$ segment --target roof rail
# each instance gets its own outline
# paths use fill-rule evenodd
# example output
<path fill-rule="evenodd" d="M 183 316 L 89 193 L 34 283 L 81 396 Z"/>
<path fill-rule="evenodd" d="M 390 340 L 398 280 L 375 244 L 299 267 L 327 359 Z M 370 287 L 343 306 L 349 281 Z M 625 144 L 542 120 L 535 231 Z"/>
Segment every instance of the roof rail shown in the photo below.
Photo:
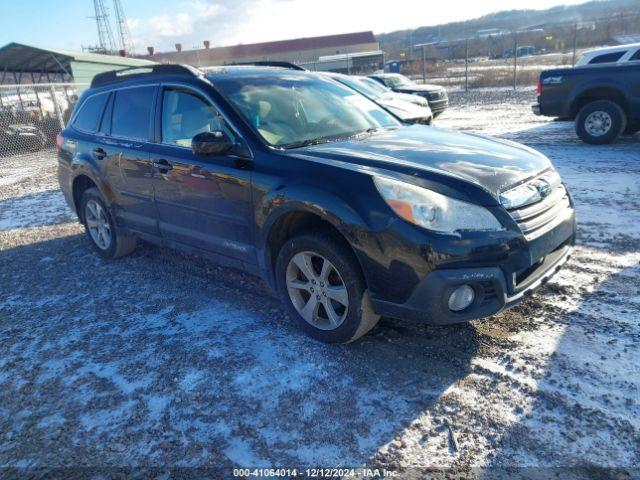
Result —
<path fill-rule="evenodd" d="M 128 67 L 123 69 L 109 71 L 95 75 L 91 83 L 91 88 L 127 80 L 151 77 L 157 75 L 177 75 L 193 77 L 202 75 L 201 71 L 193 67 L 187 65 L 173 64 L 156 64 L 158 65 Z"/>
<path fill-rule="evenodd" d="M 257 61 L 253 62 L 246 62 L 229 64 L 226 66 L 254 66 L 277 67 L 302 71 L 307 71 L 307 69 L 295 64 L 290 62 L 280 61 Z"/>

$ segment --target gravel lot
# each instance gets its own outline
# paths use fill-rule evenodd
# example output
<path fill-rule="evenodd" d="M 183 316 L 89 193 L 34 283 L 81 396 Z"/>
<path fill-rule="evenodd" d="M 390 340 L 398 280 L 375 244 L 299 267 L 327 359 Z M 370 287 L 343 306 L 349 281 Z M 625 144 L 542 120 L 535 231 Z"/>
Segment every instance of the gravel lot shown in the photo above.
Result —
<path fill-rule="evenodd" d="M 572 468 L 570 478 L 605 478 L 640 472 L 640 136 L 626 137 L 614 146 L 592 147 L 576 139 L 572 124 L 535 117 L 529 109 L 534 93 L 494 90 L 451 94 L 452 106 L 437 122 L 442 127 L 477 131 L 518 141 L 539 149 L 551 158 L 567 182 L 576 200 L 580 226 L 579 244 L 569 264 L 543 290 L 514 309 L 480 322 L 443 328 L 384 319 L 365 339 L 349 346 L 324 346 L 302 335 L 260 281 L 237 271 L 143 244 L 131 256 L 109 263 L 94 255 L 57 188 L 55 153 L 0 158 L 0 465 L 7 467 L 270 467 L 384 466 L 408 478 L 434 468 L 482 474 L 472 468 L 533 467 L 519 474 L 548 479 L 551 467 Z"/>

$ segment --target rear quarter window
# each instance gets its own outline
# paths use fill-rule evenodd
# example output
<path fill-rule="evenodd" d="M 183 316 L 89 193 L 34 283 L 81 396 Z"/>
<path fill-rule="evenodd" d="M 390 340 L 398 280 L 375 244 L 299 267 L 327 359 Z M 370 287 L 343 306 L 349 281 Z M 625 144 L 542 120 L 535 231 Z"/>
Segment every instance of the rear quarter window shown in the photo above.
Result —
<path fill-rule="evenodd" d="M 73 125 L 80 130 L 90 132 L 95 132 L 99 122 L 107 95 L 105 94 L 98 94 L 89 97 L 81 106 L 79 111 L 74 120 Z"/>
<path fill-rule="evenodd" d="M 625 51 L 616 52 L 600 55 L 593 58 L 589 63 L 590 64 L 613 63 L 618 61 L 626 52 Z"/>

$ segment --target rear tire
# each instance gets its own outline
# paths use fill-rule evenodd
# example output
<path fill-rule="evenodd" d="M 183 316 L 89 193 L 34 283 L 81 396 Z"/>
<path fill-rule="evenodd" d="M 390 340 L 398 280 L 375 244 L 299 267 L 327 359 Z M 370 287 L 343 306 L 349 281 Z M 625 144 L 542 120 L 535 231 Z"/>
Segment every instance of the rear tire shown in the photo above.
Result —
<path fill-rule="evenodd" d="M 98 189 L 94 187 L 88 189 L 83 193 L 80 204 L 80 209 L 82 221 L 85 227 L 85 232 L 92 246 L 97 253 L 104 258 L 113 259 L 124 256 L 132 252 L 136 246 L 136 237 L 124 235 L 117 226 L 112 214 L 106 203 L 103 199 Z"/>
<path fill-rule="evenodd" d="M 575 120 L 576 132 L 579 137 L 586 143 L 598 145 L 611 143 L 615 142 L 625 129 L 627 125 L 627 120 L 626 115 L 622 108 L 615 102 L 607 100 L 596 100 L 585 105 L 579 112 Z"/>
<path fill-rule="evenodd" d="M 360 267 L 353 253 L 344 242 L 328 231 L 316 230 L 293 237 L 285 242 L 277 258 L 275 271 L 279 294 L 291 317 L 295 319 L 304 331 L 313 338 L 326 343 L 348 343 L 356 340 L 371 330 L 377 323 L 380 317 L 373 310 Z"/>

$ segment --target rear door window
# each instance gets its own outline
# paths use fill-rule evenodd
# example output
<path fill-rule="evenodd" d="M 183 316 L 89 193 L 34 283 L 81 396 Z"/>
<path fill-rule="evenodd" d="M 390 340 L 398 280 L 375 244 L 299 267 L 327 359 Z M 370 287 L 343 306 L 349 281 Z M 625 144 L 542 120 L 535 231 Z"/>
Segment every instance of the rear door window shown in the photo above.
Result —
<path fill-rule="evenodd" d="M 74 120 L 73 124 L 77 129 L 88 132 L 95 132 L 97 128 L 103 109 L 107 94 L 95 94 L 97 95 L 90 96 L 82 105 Z"/>
<path fill-rule="evenodd" d="M 616 52 L 600 55 L 593 58 L 589 63 L 590 64 L 612 63 L 616 62 L 624 55 L 625 51 Z"/>
<path fill-rule="evenodd" d="M 633 55 L 630 59 L 630 61 L 639 61 L 640 59 L 640 49 L 638 49 Z"/>
<path fill-rule="evenodd" d="M 111 126 L 111 134 L 114 136 L 137 140 L 147 141 L 150 137 L 151 115 L 153 104 L 154 91 L 155 87 L 134 87 L 116 91 L 113 107 Z"/>

